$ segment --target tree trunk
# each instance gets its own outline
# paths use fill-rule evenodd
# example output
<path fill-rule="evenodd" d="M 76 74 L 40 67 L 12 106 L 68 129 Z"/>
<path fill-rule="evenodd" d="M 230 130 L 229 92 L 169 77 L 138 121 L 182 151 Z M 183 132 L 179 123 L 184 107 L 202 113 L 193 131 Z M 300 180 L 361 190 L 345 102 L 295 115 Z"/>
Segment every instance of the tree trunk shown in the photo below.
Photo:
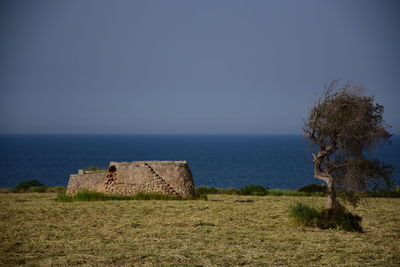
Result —
<path fill-rule="evenodd" d="M 334 187 L 333 180 L 332 176 L 327 172 L 327 170 L 322 171 L 322 162 L 324 158 L 329 156 L 330 154 L 328 150 L 321 150 L 317 155 L 313 154 L 314 160 L 313 159 L 314 167 L 314 177 L 321 180 L 325 181 L 327 184 L 327 199 L 326 208 L 329 209 L 335 209 L 337 206 L 336 192 Z"/>
<path fill-rule="evenodd" d="M 336 192 L 334 186 L 332 179 L 329 179 L 329 180 L 325 182 L 327 182 L 327 199 L 326 208 L 331 209 L 335 209 L 337 206 Z"/>

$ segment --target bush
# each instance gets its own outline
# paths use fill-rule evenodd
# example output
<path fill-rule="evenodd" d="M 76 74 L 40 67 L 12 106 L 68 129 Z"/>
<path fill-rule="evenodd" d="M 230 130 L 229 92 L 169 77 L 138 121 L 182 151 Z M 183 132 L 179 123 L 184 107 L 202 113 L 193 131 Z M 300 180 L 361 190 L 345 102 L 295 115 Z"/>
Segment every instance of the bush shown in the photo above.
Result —
<path fill-rule="evenodd" d="M 202 187 L 196 187 L 195 190 L 195 194 L 197 197 L 201 196 L 205 196 L 208 194 L 220 194 L 237 195 L 240 193 L 238 189 L 232 187 L 230 188 L 225 189 L 213 187 L 204 186 Z"/>
<path fill-rule="evenodd" d="M 321 215 L 320 211 L 314 208 L 301 203 L 296 203 L 295 205 L 290 207 L 289 210 L 289 217 L 296 223 L 303 226 L 314 227 L 312 226 L 317 226 Z"/>
<path fill-rule="evenodd" d="M 30 188 L 37 188 L 34 190 L 39 190 L 39 188 L 46 188 L 46 186 L 42 184 L 37 180 L 35 179 L 31 179 L 33 180 L 22 181 L 24 182 L 19 183 L 16 187 L 12 188 L 12 192 L 26 192 L 30 190 Z M 44 189 L 43 193 L 45 191 Z M 31 191 L 34 192 L 36 191 Z"/>
<path fill-rule="evenodd" d="M 363 220 L 359 216 L 351 213 L 342 206 L 340 205 L 335 209 L 325 209 L 321 211 L 315 208 L 306 205 L 301 203 L 297 203 L 296 205 L 290 207 L 289 212 L 289 217 L 296 223 L 303 226 L 312 227 L 318 227 L 322 229 L 336 228 L 341 229 L 346 231 L 357 232 L 362 232 L 361 221 Z"/>
<path fill-rule="evenodd" d="M 361 224 L 362 218 L 357 215 L 355 215 L 350 212 L 343 206 L 339 205 L 336 209 L 324 209 L 321 213 L 321 217 L 317 226 L 323 229 L 334 228 L 338 228 L 346 231 L 357 232 L 363 232 Z"/>
<path fill-rule="evenodd" d="M 57 196 L 56 200 L 62 202 L 68 202 L 73 201 L 72 197 L 71 196 L 67 196 L 66 194 L 66 190 L 64 189 L 65 190 L 60 190 L 57 194 Z"/>
<path fill-rule="evenodd" d="M 242 195 L 251 195 L 260 196 L 264 196 L 268 194 L 268 189 L 269 188 L 258 185 L 250 185 L 243 187 L 239 190 L 239 194 Z"/>
<path fill-rule="evenodd" d="M 196 196 L 200 196 L 210 194 L 218 194 L 222 192 L 220 191 L 224 191 L 218 188 L 205 186 L 201 187 L 196 187 L 195 190 L 195 194 Z"/>
<path fill-rule="evenodd" d="M 298 191 L 303 192 L 310 193 L 314 193 L 319 192 L 326 193 L 327 189 L 326 185 L 318 184 L 310 184 L 299 188 Z"/>

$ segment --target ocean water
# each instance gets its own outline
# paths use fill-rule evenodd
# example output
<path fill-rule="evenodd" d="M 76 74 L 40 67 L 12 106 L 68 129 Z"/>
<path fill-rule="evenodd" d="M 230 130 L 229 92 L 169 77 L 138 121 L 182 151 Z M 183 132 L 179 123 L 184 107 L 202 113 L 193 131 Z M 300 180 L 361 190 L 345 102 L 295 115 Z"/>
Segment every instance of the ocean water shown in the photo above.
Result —
<path fill-rule="evenodd" d="M 78 169 L 93 165 L 107 168 L 110 161 L 176 160 L 187 160 L 192 171 L 196 186 L 235 187 L 240 187 L 251 184 L 258 184 L 272 188 L 295 189 L 307 184 L 321 182 L 313 178 L 312 157 L 306 142 L 301 135 L 170 135 L 0 135 L 0 187 L 11 187 L 22 181 L 30 179 L 37 179 L 48 186 L 67 185 L 70 174 L 77 173 Z M 400 138 L 394 137 L 391 145 L 387 145 L 377 153 L 380 159 L 400 170 Z M 396 183 L 400 184 L 398 172 L 395 176 Z"/>

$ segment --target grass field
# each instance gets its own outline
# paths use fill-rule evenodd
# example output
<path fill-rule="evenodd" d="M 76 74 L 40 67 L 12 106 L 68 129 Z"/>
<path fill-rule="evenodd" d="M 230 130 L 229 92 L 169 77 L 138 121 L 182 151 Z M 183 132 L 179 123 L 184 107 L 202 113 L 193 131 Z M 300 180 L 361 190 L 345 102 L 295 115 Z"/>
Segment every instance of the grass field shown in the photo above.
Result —
<path fill-rule="evenodd" d="M 301 202 L 318 207 L 323 206 L 324 198 L 314 197 L 209 195 L 209 201 L 199 200 L 176 201 L 148 200 L 78 202 L 64 203 L 55 201 L 56 193 L 35 193 L 13 194 L 0 194 L 0 265 L 62 266 L 77 265 L 85 266 L 124 265 L 225 265 L 312 266 L 400 266 L 400 199 L 380 198 L 368 199 L 368 206 L 363 206 L 351 211 L 363 217 L 363 226 L 365 233 L 355 233 L 338 230 L 323 230 L 296 226 L 288 219 L 287 212 L 290 205 Z"/>

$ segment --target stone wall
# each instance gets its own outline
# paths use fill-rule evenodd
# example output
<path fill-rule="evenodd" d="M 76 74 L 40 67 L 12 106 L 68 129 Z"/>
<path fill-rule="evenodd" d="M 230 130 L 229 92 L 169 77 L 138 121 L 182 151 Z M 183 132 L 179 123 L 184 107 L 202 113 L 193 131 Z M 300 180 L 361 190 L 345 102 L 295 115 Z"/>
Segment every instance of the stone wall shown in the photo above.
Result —
<path fill-rule="evenodd" d="M 110 167 L 108 172 L 85 171 L 79 170 L 78 174 L 71 174 L 67 189 L 67 194 L 72 195 L 83 189 L 100 192 L 119 195 L 132 195 L 141 192 L 150 192 L 177 195 L 184 197 L 194 196 L 194 185 L 192 175 L 188 165 L 186 161 L 136 161 L 132 162 L 110 162 Z"/>

